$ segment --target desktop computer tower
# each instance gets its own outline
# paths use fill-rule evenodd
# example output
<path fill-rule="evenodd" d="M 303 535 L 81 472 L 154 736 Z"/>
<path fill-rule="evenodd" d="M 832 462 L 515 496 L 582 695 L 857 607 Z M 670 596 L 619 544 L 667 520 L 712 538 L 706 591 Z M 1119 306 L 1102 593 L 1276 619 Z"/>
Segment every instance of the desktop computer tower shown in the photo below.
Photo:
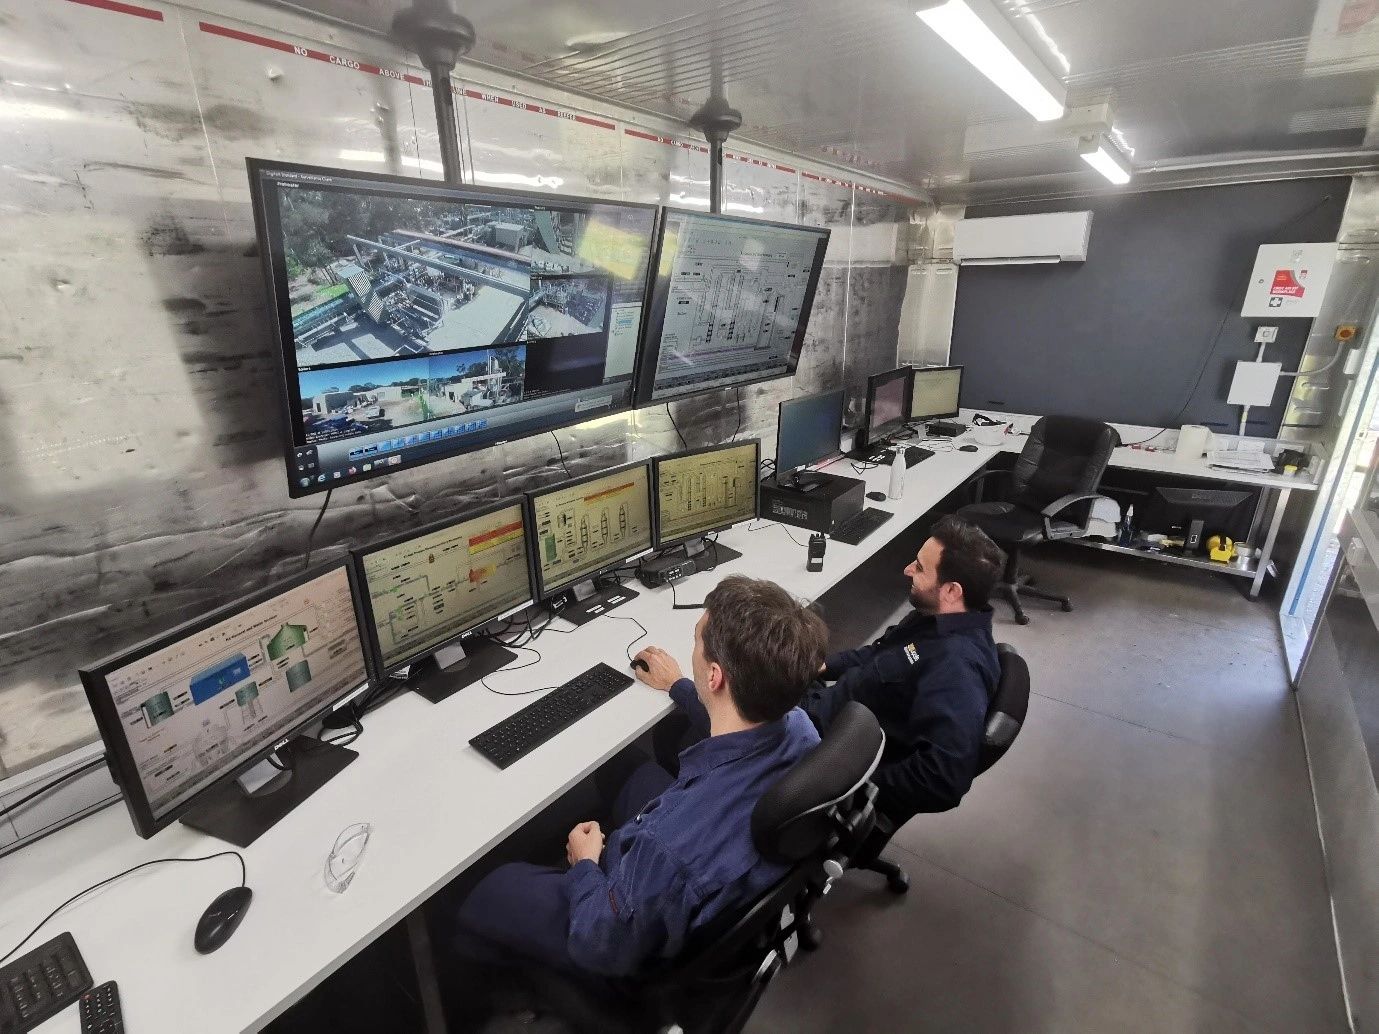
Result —
<path fill-rule="evenodd" d="M 807 491 L 778 482 L 774 475 L 763 480 L 760 487 L 760 517 L 829 535 L 835 527 L 861 511 L 864 504 L 865 483 L 861 480 L 814 472 L 807 476 L 818 486 Z"/>

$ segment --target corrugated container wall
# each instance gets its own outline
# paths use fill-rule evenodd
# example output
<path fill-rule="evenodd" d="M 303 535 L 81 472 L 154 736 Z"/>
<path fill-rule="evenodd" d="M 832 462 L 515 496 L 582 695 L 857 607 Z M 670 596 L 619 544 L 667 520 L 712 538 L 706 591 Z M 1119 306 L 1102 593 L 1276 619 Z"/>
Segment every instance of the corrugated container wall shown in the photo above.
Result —
<path fill-rule="evenodd" d="M 214 12 L 146 0 L 0 0 L 0 684 L 0 779 L 92 739 L 95 732 L 74 673 L 78 665 L 298 569 L 320 498 L 289 502 L 285 488 L 278 380 L 250 214 L 244 158 L 253 156 L 440 178 L 440 155 L 425 74 L 386 42 L 255 3 L 221 3 Z M 906 268 L 902 232 L 919 202 L 901 188 L 814 162 L 729 143 L 725 211 L 833 227 L 833 238 L 798 378 L 746 389 L 701 397 L 674 407 L 679 428 L 692 445 L 727 439 L 738 430 L 773 440 L 777 401 L 844 382 L 858 391 L 867 373 L 894 363 Z M 707 205 L 707 154 L 685 129 L 631 112 L 591 108 L 588 100 L 461 65 L 457 77 L 465 173 L 478 183 L 698 207 Z M 316 558 L 338 557 L 348 546 L 563 476 L 548 434 L 338 492 L 316 535 Z M 663 408 L 561 431 L 561 443 L 575 473 L 678 445 Z"/>

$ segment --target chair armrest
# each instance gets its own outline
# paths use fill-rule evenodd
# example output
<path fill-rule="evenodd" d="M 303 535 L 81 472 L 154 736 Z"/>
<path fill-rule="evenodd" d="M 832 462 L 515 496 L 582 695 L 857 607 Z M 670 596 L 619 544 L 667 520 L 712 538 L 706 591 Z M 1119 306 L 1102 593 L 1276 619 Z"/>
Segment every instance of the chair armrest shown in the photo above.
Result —
<path fill-rule="evenodd" d="M 1077 503 L 1107 498 L 1096 492 L 1070 494 L 1056 500 L 1041 511 L 1046 539 L 1054 539 L 1051 520 L 1064 510 Z M 1082 530 L 1085 534 L 1088 526 L 1084 523 Z M 1065 535 L 1060 537 L 1074 537 Z"/>
<path fill-rule="evenodd" d="M 972 490 L 974 501 L 982 501 L 984 483 L 988 478 L 1000 476 L 1010 477 L 1012 471 L 1008 469 L 1000 470 L 992 470 L 988 469 L 967 479 L 961 487 Z"/>

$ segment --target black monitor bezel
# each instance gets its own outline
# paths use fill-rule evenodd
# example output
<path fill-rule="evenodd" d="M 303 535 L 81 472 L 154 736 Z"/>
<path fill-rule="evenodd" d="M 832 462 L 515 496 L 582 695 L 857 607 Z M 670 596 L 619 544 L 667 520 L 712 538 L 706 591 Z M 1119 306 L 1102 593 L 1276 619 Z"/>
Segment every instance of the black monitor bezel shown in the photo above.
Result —
<path fill-rule="evenodd" d="M 310 165 L 249 157 L 245 159 L 256 238 L 265 285 L 279 381 L 278 394 L 284 425 L 282 452 L 289 497 L 300 498 L 394 474 L 593 420 L 624 414 L 637 407 L 637 380 L 645 337 L 662 217 L 661 206 L 650 203 L 476 185 L 451 184 L 444 181 L 342 168 Z M 525 203 L 616 206 L 653 212 L 645 280 L 642 286 L 642 325 L 638 334 L 627 403 L 588 414 L 572 414 L 569 418 L 512 438 L 476 443 L 471 447 L 417 458 L 351 477 L 332 479 L 303 488 L 295 476 L 294 403 L 289 380 L 297 375 L 294 342 L 284 338 L 283 327 L 291 325 L 291 299 L 279 293 L 274 251 L 270 245 L 261 173 L 267 171 L 359 179 L 400 187 L 414 186 L 467 192 L 482 197 Z"/>
<path fill-rule="evenodd" d="M 912 401 L 912 367 L 902 366 L 897 368 L 870 375 L 867 381 L 863 422 L 858 434 L 860 447 L 869 447 L 903 429 L 910 419 L 909 411 Z M 901 420 L 894 428 L 878 435 L 872 425 L 876 391 L 878 387 L 895 379 L 903 379 L 906 383 L 906 389 L 904 393 L 904 409 Z"/>
<path fill-rule="evenodd" d="M 913 422 L 919 420 L 937 420 L 959 416 L 961 409 L 961 388 L 964 365 L 910 367 L 912 373 L 911 380 L 909 421 Z M 958 370 L 959 381 L 958 402 L 952 412 L 920 415 L 914 412 L 914 396 L 915 384 L 920 375 L 937 372 Z"/>
<path fill-rule="evenodd" d="M 528 512 L 521 495 L 514 495 L 430 524 L 416 530 L 400 533 L 352 550 L 350 556 L 355 569 L 364 621 L 363 632 L 371 679 L 380 684 L 401 670 L 421 661 L 492 621 L 530 606 L 536 601 L 531 527 Z M 506 608 L 435 645 L 415 652 L 405 660 L 388 666 L 385 662 L 375 623 L 365 568 L 365 557 L 427 535 L 446 530 L 468 521 L 477 519 L 516 505 L 521 512 L 528 593 L 523 602 Z"/>
<path fill-rule="evenodd" d="M 657 550 L 669 549 L 708 535 L 718 533 L 745 521 L 755 520 L 760 514 L 760 486 L 761 438 L 738 440 L 652 457 L 652 500 L 653 548 Z M 660 488 L 660 468 L 662 463 L 747 446 L 754 445 L 755 461 L 752 480 L 753 488 L 753 506 L 751 516 L 719 525 L 691 534 L 668 540 L 661 537 Z"/>
<path fill-rule="evenodd" d="M 595 578 L 635 557 L 644 555 L 654 550 L 655 529 L 655 499 L 652 493 L 652 474 L 649 460 L 632 462 L 579 477 L 564 480 L 524 492 L 524 503 L 528 509 L 528 519 L 531 536 L 531 558 L 537 593 L 537 602 L 545 602 L 563 593 L 573 585 Z M 648 506 L 649 540 L 647 546 L 589 572 L 570 579 L 554 587 L 547 586 L 541 572 L 539 543 L 535 510 L 535 499 L 541 496 L 632 470 L 639 467 L 645 469 L 648 492 Z"/>
<path fill-rule="evenodd" d="M 847 393 L 845 388 L 839 388 L 831 391 L 819 392 L 782 401 L 778 406 L 777 436 L 775 462 L 775 474 L 778 478 L 784 476 L 787 470 L 793 470 L 839 456 L 843 454 L 841 440 L 846 418 L 846 400 Z M 833 450 L 824 456 L 820 456 L 796 467 L 790 468 L 782 468 L 780 462 L 780 446 L 783 437 L 781 431 L 784 413 L 787 407 L 815 400 L 832 394 L 839 397 L 837 433 Z"/>
<path fill-rule="evenodd" d="M 711 392 L 722 391 L 792 377 L 797 371 L 831 236 L 831 228 L 712 213 L 671 206 L 662 206 L 655 231 L 655 238 L 648 272 L 645 314 L 634 382 L 633 406 L 639 408 L 670 404 Z M 817 260 L 806 288 L 806 297 L 785 372 L 722 384 L 695 388 L 665 398 L 653 399 L 656 369 L 660 351 L 660 339 L 664 321 L 666 292 L 662 288 L 661 266 L 667 217 L 673 215 L 688 215 L 737 225 L 758 226 L 800 230 L 821 234 L 816 250 Z"/>
<path fill-rule="evenodd" d="M 276 747 L 300 733 L 369 682 L 369 652 L 361 632 L 359 641 L 364 667 L 364 681 L 332 697 L 299 722 L 275 735 L 272 741 L 250 755 L 183 802 L 161 816 L 154 815 L 107 684 L 108 675 L 248 609 L 270 601 L 275 597 L 342 568 L 346 574 L 357 626 L 362 622 L 359 587 L 352 563 L 346 557 L 336 562 L 322 565 L 238 599 L 83 668 L 78 672 L 105 748 L 107 764 L 125 802 L 139 837 L 149 838 L 197 806 L 208 793 L 243 774 L 273 752 Z"/>

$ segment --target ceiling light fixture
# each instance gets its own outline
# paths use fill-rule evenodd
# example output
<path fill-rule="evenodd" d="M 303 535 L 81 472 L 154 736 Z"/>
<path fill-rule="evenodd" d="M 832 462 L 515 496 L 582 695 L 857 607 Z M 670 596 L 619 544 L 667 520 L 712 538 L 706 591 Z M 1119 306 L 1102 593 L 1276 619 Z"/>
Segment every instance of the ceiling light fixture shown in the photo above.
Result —
<path fill-rule="evenodd" d="M 1108 136 L 1104 135 L 1082 136 L 1079 145 L 1079 152 L 1083 160 L 1112 183 L 1118 185 L 1128 184 L 1132 177 L 1132 170 L 1128 159 Z"/>
<path fill-rule="evenodd" d="M 1039 121 L 1049 121 L 1063 117 L 1066 97 L 1063 85 L 990 0 L 949 0 L 916 11 L 917 16 L 963 56 L 979 71 Z"/>

